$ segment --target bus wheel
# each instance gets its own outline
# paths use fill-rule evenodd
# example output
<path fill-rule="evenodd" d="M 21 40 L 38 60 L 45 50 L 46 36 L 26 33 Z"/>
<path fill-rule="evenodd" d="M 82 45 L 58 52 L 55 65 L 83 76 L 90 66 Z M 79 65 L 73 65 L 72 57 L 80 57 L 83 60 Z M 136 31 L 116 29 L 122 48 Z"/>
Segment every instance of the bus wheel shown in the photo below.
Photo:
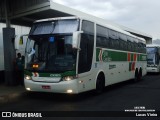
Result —
<path fill-rule="evenodd" d="M 141 80 L 142 78 L 142 69 L 140 68 L 138 75 L 138 80 Z"/>
<path fill-rule="evenodd" d="M 96 94 L 99 94 L 103 92 L 105 87 L 105 79 L 104 74 L 100 74 L 97 79 L 96 84 L 96 92 L 95 90 Z"/>
<path fill-rule="evenodd" d="M 135 74 L 134 82 L 137 82 L 138 80 L 138 74 L 139 76 L 138 71 L 138 69 L 136 69 Z"/>

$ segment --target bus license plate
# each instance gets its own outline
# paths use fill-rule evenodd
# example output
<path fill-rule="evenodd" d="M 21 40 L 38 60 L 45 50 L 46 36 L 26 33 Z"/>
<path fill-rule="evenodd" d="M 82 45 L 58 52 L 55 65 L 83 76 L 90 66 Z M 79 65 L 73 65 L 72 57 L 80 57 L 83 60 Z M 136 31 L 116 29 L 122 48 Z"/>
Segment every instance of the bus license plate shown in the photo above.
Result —
<path fill-rule="evenodd" d="M 42 89 L 51 89 L 51 87 L 49 86 L 42 86 Z"/>

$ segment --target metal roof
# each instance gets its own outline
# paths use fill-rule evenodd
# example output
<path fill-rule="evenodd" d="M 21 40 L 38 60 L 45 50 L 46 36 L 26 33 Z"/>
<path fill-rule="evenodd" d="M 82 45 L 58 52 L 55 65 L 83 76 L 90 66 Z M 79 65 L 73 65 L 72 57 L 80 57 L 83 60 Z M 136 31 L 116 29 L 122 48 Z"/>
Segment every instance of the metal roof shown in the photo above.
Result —
<path fill-rule="evenodd" d="M 160 49 L 160 45 L 158 44 L 148 44 L 147 47 L 159 47 Z"/>
<path fill-rule="evenodd" d="M 31 1 L 25 0 L 6 0 L 7 2 L 8 13 L 8 17 L 11 19 L 11 23 L 25 26 L 31 26 L 35 20 L 50 18 L 58 17 L 75 16 L 91 19 L 93 20 L 93 19 L 100 22 L 117 27 L 119 29 L 121 29 L 131 33 L 132 34 L 145 39 L 152 39 L 152 36 L 145 33 L 140 32 L 123 26 L 116 24 L 110 21 L 99 18 L 85 13 L 59 4 L 52 2 L 52 0 L 29 0 Z M 1 0 L 0 3 L 0 22 L 5 22 L 5 0 Z"/>

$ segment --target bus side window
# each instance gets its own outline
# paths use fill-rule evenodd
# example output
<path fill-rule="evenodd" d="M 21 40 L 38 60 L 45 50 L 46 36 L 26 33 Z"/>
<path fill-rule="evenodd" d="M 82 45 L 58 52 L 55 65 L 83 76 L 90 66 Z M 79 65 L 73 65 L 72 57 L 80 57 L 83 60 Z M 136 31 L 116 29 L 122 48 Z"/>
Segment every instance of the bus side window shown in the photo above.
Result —
<path fill-rule="evenodd" d="M 108 41 L 108 33 L 107 28 L 103 27 L 99 25 L 96 25 L 97 33 L 96 32 L 97 38 L 96 36 L 97 40 L 97 47 L 102 47 L 107 48 L 109 46 Z"/>
<path fill-rule="evenodd" d="M 141 43 L 138 43 L 138 52 L 143 53 Z"/>
<path fill-rule="evenodd" d="M 141 51 L 139 52 L 143 53 L 143 45 L 144 44 L 140 43 L 140 47 Z"/>
<path fill-rule="evenodd" d="M 107 48 L 106 45 L 107 47 L 107 45 L 105 37 L 101 37 L 102 47 Z"/>
<path fill-rule="evenodd" d="M 94 40 L 94 36 L 93 35 L 83 34 L 82 34 L 81 38 L 81 42 L 80 47 L 81 49 L 79 57 L 79 66 L 78 73 L 82 73 L 90 71 L 92 63 L 93 53 Z"/>
<path fill-rule="evenodd" d="M 119 33 L 119 38 L 121 41 L 122 46 L 121 44 L 121 50 L 127 51 L 127 36 L 122 33 Z"/>
<path fill-rule="evenodd" d="M 143 44 L 143 53 L 146 53 L 146 46 L 147 45 Z"/>
<path fill-rule="evenodd" d="M 131 46 L 130 45 L 130 41 L 127 41 L 127 51 L 130 51 Z"/>
<path fill-rule="evenodd" d="M 138 42 L 137 46 L 138 44 L 138 52 L 140 52 L 140 46 Z"/>
<path fill-rule="evenodd" d="M 100 36 L 97 36 L 96 41 L 96 45 L 97 47 L 101 47 L 101 41 Z"/>
<path fill-rule="evenodd" d="M 131 51 L 134 52 L 135 50 L 134 44 L 135 43 L 131 42 Z"/>
<path fill-rule="evenodd" d="M 117 39 L 115 42 L 116 42 L 116 49 L 120 50 L 120 40 Z"/>
<path fill-rule="evenodd" d="M 137 52 L 137 44 L 138 43 L 134 42 L 134 52 Z"/>
<path fill-rule="evenodd" d="M 125 51 L 126 49 L 126 45 L 124 40 L 119 40 L 120 44 L 120 50 L 121 50 Z"/>
<path fill-rule="evenodd" d="M 79 74 L 82 73 L 90 71 L 92 64 L 93 55 L 94 41 L 94 23 L 87 21 L 83 21 L 82 24 L 82 29 L 84 32 L 81 36 L 81 41 L 80 46 L 81 50 L 79 56 L 78 71 Z"/>
<path fill-rule="evenodd" d="M 109 38 L 106 38 L 106 48 L 110 48 L 110 43 Z"/>
<path fill-rule="evenodd" d="M 128 51 L 128 41 L 125 41 L 126 47 L 126 51 Z"/>
<path fill-rule="evenodd" d="M 119 45 L 118 41 L 115 40 L 118 40 L 118 33 L 115 31 L 108 29 L 109 33 L 109 37 L 110 43 L 112 49 L 117 49 L 118 45 L 117 47 L 118 43 Z"/>
<path fill-rule="evenodd" d="M 113 49 L 114 47 L 114 40 L 110 39 L 109 38 L 110 42 L 110 49 Z"/>
<path fill-rule="evenodd" d="M 109 30 L 110 29 L 106 28 L 107 37 L 106 38 L 106 45 L 107 43 L 106 47 L 109 48 L 110 48 L 110 43 L 109 34 Z"/>

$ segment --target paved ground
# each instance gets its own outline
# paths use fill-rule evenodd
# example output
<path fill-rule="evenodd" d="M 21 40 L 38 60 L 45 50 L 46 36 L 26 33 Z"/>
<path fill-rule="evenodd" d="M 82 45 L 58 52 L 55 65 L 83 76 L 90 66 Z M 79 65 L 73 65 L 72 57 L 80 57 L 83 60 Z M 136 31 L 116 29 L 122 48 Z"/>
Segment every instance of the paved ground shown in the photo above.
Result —
<path fill-rule="evenodd" d="M 22 97 L 21 96 L 25 91 L 24 87 L 22 86 L 13 86 L 15 87 L 11 86 L 13 87 L 9 86 L 5 86 L 4 84 L 1 84 L 0 87 L 0 104 L 8 103 L 12 101 L 12 102 L 18 98 L 18 97 Z"/>
<path fill-rule="evenodd" d="M 11 89 L 4 94 L 1 92 L 6 90 L 3 90 L 7 88 L 0 87 L 0 111 L 50 111 L 54 114 L 53 110 L 54 111 L 94 111 L 92 113 L 88 112 L 88 114 L 93 114 L 94 118 L 89 117 L 91 118 L 89 119 L 96 119 L 95 117 L 98 112 L 104 111 L 123 111 L 127 109 L 132 109 L 135 107 L 144 107 L 147 109 L 152 109 L 158 111 L 156 112 L 160 111 L 160 75 L 148 75 L 141 81 L 136 83 L 129 81 L 112 86 L 106 88 L 104 93 L 100 95 L 96 96 L 93 92 L 89 92 L 78 95 L 65 95 L 61 94 L 41 93 L 34 93 L 30 94 L 25 92 L 24 88 L 19 86 L 18 88 L 13 87 L 8 89 Z M 160 118 L 153 118 L 149 117 L 145 118 L 141 117 L 140 120 L 144 119 L 147 120 L 147 119 L 160 120 Z M 121 118 L 130 120 L 133 118 Z M 62 115 L 67 113 L 62 112 Z M 73 118 L 65 118 L 68 119 L 75 119 Z M 116 112 L 113 112 L 114 116 Z M 119 118 L 114 118 L 114 119 L 121 119 Z M 83 118 L 77 118 L 80 119 L 85 119 Z M 102 117 L 99 119 L 103 119 Z M 109 118 L 109 119 L 113 119 L 113 118 Z M 56 118 L 59 119 L 61 118 Z"/>

